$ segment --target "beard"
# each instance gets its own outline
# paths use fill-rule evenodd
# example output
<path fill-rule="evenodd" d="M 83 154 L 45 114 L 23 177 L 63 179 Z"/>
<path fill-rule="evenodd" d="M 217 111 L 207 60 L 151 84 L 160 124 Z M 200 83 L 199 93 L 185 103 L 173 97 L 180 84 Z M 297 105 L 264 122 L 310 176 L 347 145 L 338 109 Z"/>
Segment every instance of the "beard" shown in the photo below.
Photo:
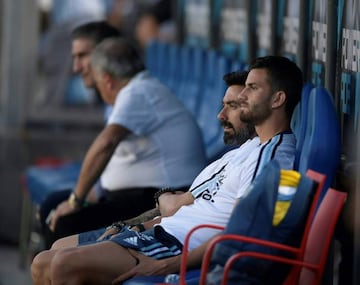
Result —
<path fill-rule="evenodd" d="M 258 125 L 265 121 L 270 115 L 271 113 L 271 109 L 266 107 L 268 106 L 263 104 L 261 105 L 256 105 L 251 108 L 246 109 L 241 111 L 240 116 L 241 121 L 242 121 L 249 124 Z"/>
<path fill-rule="evenodd" d="M 222 126 L 230 128 L 234 131 L 232 132 L 224 132 L 223 139 L 225 145 L 232 146 L 237 146 L 241 145 L 249 139 L 254 134 L 255 130 L 253 125 L 249 123 L 246 127 L 239 129 L 241 130 L 235 130 L 235 129 L 231 123 L 227 122 L 222 122 Z"/>

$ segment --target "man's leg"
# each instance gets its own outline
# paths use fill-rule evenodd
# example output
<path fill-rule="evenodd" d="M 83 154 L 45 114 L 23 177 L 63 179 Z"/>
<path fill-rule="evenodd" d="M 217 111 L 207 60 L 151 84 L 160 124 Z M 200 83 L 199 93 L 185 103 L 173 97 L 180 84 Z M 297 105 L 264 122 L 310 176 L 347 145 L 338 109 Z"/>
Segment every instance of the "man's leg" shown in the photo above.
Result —
<path fill-rule="evenodd" d="M 119 275 L 133 268 L 136 264 L 136 259 L 130 254 L 128 250 L 112 242 L 103 242 L 99 243 L 77 247 L 45 251 L 36 256 L 32 265 L 32 274 L 34 285 L 53 285 L 66 284 L 70 285 L 91 284 L 111 284 L 111 281 Z"/>
<path fill-rule="evenodd" d="M 155 203 L 153 197 L 154 193 L 159 189 L 151 188 L 136 188 L 119 191 L 115 191 L 104 201 L 83 208 L 76 212 L 61 217 L 58 221 L 54 232 L 48 233 L 47 248 L 50 248 L 51 244 L 56 240 L 63 237 L 104 227 L 108 226 L 114 222 L 121 220 L 125 220 L 139 215 L 146 211 L 155 208 Z"/>
<path fill-rule="evenodd" d="M 54 242 L 51 248 L 52 250 L 64 248 L 75 247 L 78 245 L 78 235 L 70 235 L 72 236 L 65 237 L 58 240 Z"/>

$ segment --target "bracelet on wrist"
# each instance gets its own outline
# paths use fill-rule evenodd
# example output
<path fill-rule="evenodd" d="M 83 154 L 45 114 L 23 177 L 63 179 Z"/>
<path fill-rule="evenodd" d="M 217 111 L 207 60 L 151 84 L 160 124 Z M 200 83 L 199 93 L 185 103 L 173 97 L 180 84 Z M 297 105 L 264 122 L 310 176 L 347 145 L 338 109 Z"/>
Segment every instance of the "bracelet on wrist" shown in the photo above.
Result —
<path fill-rule="evenodd" d="M 120 232 L 123 228 L 127 226 L 127 224 L 126 223 L 122 221 L 117 221 L 119 222 L 115 222 L 108 227 L 107 226 L 106 230 L 113 229 L 117 231 L 118 232 Z"/>
<path fill-rule="evenodd" d="M 166 187 L 168 188 L 163 188 L 158 191 L 154 194 L 154 199 L 156 204 L 159 204 L 159 198 L 162 194 L 166 193 L 170 193 L 169 192 L 173 194 L 176 194 L 177 191 L 187 192 L 188 191 L 182 188 L 181 189 Z"/>
<path fill-rule="evenodd" d="M 130 226 L 133 227 L 137 227 L 140 233 L 141 232 L 142 232 L 146 230 L 143 224 L 139 223 L 141 224 L 137 224 Z"/>
<path fill-rule="evenodd" d="M 72 192 L 67 201 L 68 201 L 68 202 L 71 206 L 73 208 L 81 208 L 87 205 L 86 201 L 83 199 L 81 199 L 76 196 L 75 192 Z"/>

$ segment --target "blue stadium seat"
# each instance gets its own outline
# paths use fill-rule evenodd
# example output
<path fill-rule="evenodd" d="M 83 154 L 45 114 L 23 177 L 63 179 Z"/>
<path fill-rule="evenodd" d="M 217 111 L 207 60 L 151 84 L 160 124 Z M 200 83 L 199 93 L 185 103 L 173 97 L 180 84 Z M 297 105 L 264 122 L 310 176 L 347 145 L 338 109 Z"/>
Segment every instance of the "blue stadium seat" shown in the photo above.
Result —
<path fill-rule="evenodd" d="M 32 166 L 27 169 L 25 173 L 25 186 L 30 196 L 31 201 L 36 204 L 39 205 L 44 201 L 48 194 L 55 191 L 62 190 L 70 189 L 74 188 L 78 178 L 80 171 L 81 165 L 81 161 L 75 161 L 54 166 Z"/>
<path fill-rule="evenodd" d="M 308 113 L 305 132 L 303 139 L 303 145 L 300 156 L 299 165 L 299 171 L 304 174 L 308 168 L 321 173 L 326 174 L 327 178 L 321 195 L 320 196 L 320 202 L 324 195 L 327 188 L 328 189 L 333 181 L 340 162 L 341 148 L 341 141 L 340 124 L 332 97 L 324 87 L 317 87 L 312 89 L 309 97 L 308 108 Z"/>
<path fill-rule="evenodd" d="M 215 159 L 225 151 L 226 151 L 223 141 L 223 130 L 217 118 L 217 115 L 220 110 L 222 101 L 226 88 L 226 86 L 222 79 L 223 75 L 231 71 L 231 60 L 221 55 L 213 50 L 209 50 L 207 53 L 206 65 L 203 76 L 204 76 L 204 81 L 201 96 L 199 110 L 197 113 L 197 120 L 200 127 L 203 132 L 205 147 L 207 157 L 210 161 Z"/>
<path fill-rule="evenodd" d="M 157 77 L 158 72 L 159 68 L 159 63 L 158 65 L 159 57 L 159 52 L 160 48 L 159 47 L 160 43 L 159 42 L 154 40 L 149 43 L 145 50 L 145 64 L 147 69 L 153 76 Z"/>
<path fill-rule="evenodd" d="M 293 114 L 291 121 L 291 127 L 297 139 L 295 160 L 294 169 L 297 170 L 299 169 L 299 161 L 304 141 L 306 128 L 307 124 L 308 110 L 308 103 L 310 94 L 313 88 L 314 87 L 312 83 L 308 83 L 303 86 L 301 97 L 301 100 L 296 107 Z"/>
<path fill-rule="evenodd" d="M 185 105 L 196 118 L 198 117 L 199 110 L 201 102 L 200 101 L 204 91 L 204 85 L 206 84 L 205 73 L 206 68 L 207 64 L 207 51 L 201 48 L 191 48 L 191 53 L 187 56 L 191 56 L 189 60 L 191 60 L 189 66 L 185 68 L 184 72 L 188 72 L 189 79 L 183 86 L 180 91 L 179 95 L 181 99 Z"/>
<path fill-rule="evenodd" d="M 181 52 L 182 49 L 177 45 L 173 44 L 169 44 L 168 46 L 167 55 L 168 55 L 167 62 L 168 67 L 167 65 L 168 72 L 166 77 L 167 77 L 166 81 L 162 81 L 177 95 L 178 95 L 181 79 L 181 67 L 182 63 Z"/>
<path fill-rule="evenodd" d="M 201 75 L 204 67 L 205 51 L 201 49 L 197 49 L 185 46 L 181 47 L 180 56 L 181 57 L 180 64 L 180 75 L 178 79 L 180 81 L 178 90 L 177 94 L 178 98 L 182 101 L 186 108 L 195 116 L 196 116 L 198 109 L 201 82 Z"/>
<path fill-rule="evenodd" d="M 154 65 L 155 69 L 152 74 L 156 77 L 162 82 L 164 83 L 168 82 L 169 78 L 169 62 L 168 64 L 169 56 L 169 48 L 170 44 L 162 42 L 156 42 L 156 51 L 153 52 L 153 54 L 156 58 L 153 67 Z M 146 59 L 146 62 L 151 61 L 151 59 Z"/>

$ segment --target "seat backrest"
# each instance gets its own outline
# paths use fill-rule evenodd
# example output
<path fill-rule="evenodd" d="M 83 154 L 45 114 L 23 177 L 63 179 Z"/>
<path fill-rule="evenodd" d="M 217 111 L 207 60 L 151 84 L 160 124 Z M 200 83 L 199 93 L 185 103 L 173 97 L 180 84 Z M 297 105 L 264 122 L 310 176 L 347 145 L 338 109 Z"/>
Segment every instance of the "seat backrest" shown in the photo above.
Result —
<path fill-rule="evenodd" d="M 231 60 L 225 57 L 214 50 L 208 50 L 206 56 L 206 61 L 205 70 L 203 70 L 203 78 L 204 76 L 203 88 L 201 92 L 199 107 L 196 117 L 201 130 L 202 130 L 207 158 L 211 161 L 216 158 L 218 154 L 222 152 L 225 148 L 222 137 L 223 137 L 223 130 L 220 123 L 217 118 L 217 115 L 221 108 L 221 104 L 226 88 L 226 84 L 223 82 L 222 77 L 231 70 Z"/>
<path fill-rule="evenodd" d="M 177 94 L 178 98 L 182 101 L 186 108 L 195 116 L 197 115 L 199 105 L 199 101 L 201 93 L 203 81 L 202 75 L 205 67 L 205 57 L 206 53 L 205 50 L 198 48 L 193 48 L 186 46 L 182 46 L 180 55 L 181 59 L 180 67 L 181 73 L 179 77 L 180 84 L 179 89 Z"/>
<path fill-rule="evenodd" d="M 308 111 L 305 133 L 303 140 L 303 144 L 299 161 L 299 172 L 304 173 L 309 169 L 325 174 L 327 178 L 321 195 L 320 200 L 324 197 L 325 192 L 330 186 L 333 180 L 340 161 L 341 142 L 340 139 L 340 125 L 335 106 L 331 96 L 324 87 L 317 87 L 313 88 L 309 96 Z"/>
<path fill-rule="evenodd" d="M 293 113 L 291 121 L 291 127 L 295 135 L 297 140 L 296 147 L 296 152 L 295 156 L 294 169 L 297 170 L 299 169 L 299 162 L 302 148 L 304 143 L 305 133 L 307 125 L 308 115 L 308 107 L 309 97 L 314 86 L 310 83 L 308 83 L 303 86 L 301 97 L 301 101 L 297 105 Z"/>
<path fill-rule="evenodd" d="M 306 263 L 310 263 L 318 266 L 316 271 L 306 268 L 302 268 L 298 285 L 303 285 L 320 284 L 326 261 L 329 248 L 335 228 L 337 222 L 347 197 L 347 193 L 341 192 L 331 188 L 329 188 L 326 193 L 317 211 L 309 233 L 304 260 Z"/>

